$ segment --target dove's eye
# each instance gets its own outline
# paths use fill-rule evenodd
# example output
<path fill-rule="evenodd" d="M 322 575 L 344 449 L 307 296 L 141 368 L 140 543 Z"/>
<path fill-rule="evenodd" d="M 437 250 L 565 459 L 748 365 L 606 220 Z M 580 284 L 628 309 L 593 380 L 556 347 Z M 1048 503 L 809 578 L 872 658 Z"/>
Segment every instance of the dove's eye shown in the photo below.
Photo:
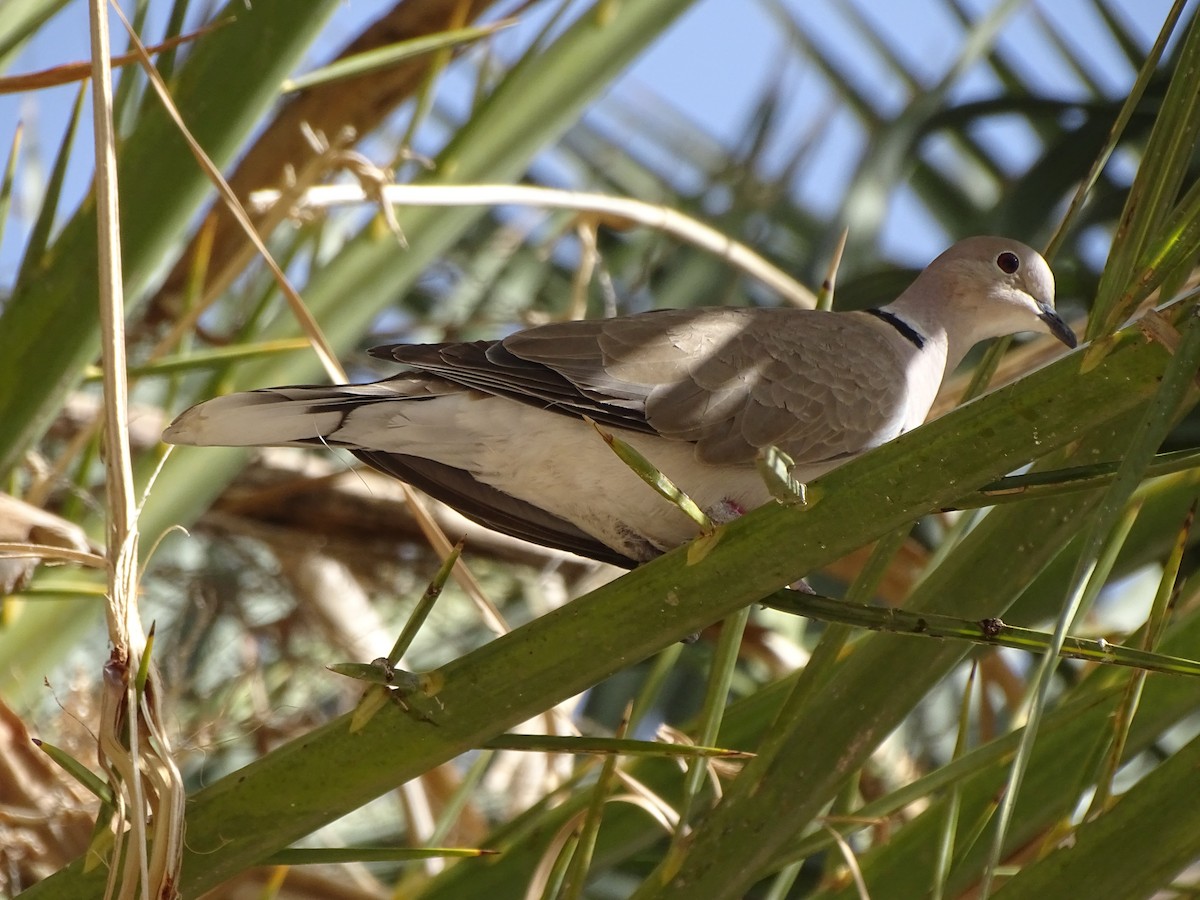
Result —
<path fill-rule="evenodd" d="M 1018 256 L 1014 252 L 1006 251 L 1000 253 L 996 259 L 996 265 L 1006 274 L 1013 274 L 1020 268 L 1020 261 Z"/>

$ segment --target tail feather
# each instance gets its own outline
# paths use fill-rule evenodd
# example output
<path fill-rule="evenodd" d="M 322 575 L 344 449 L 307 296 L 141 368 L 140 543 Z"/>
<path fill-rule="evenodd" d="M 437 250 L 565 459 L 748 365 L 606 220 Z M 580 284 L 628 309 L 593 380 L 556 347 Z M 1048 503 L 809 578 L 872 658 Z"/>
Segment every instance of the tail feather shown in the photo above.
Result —
<path fill-rule="evenodd" d="M 361 391 L 369 385 L 336 387 L 286 387 L 230 394 L 203 402 L 183 412 L 164 430 L 163 439 L 166 443 L 200 446 L 266 446 L 307 445 L 323 443 L 341 426 L 347 414 L 365 402 L 384 398 Z M 388 393 L 387 399 L 397 399 L 394 391 Z"/>

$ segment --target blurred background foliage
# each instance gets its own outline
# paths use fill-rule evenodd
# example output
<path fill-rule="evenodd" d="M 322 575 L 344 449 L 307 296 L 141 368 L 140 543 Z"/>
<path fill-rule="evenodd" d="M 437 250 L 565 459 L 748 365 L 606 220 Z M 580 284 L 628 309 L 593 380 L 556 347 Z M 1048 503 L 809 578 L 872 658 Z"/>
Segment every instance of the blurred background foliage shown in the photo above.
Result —
<path fill-rule="evenodd" d="M 454 0 L 347 5 L 329 0 L 259 0 L 219 5 L 145 0 L 125 6 L 147 45 L 189 35 L 155 57 L 185 122 L 245 202 L 256 189 L 352 180 L 370 163 L 414 184 L 526 183 L 631 196 L 689 213 L 752 247 L 807 286 L 818 287 L 846 230 L 834 305 L 854 309 L 889 301 L 943 244 L 971 233 L 1003 233 L 1042 247 L 1056 234 L 1077 187 L 1103 153 L 1112 155 L 1055 244 L 1060 307 L 1081 332 L 1103 277 L 1131 297 L 1147 259 L 1160 261 L 1153 300 L 1191 302 L 1196 69 L 1187 66 L 1195 6 L 1181 3 L 1161 60 L 1146 62 L 1162 21 L 1105 0 L 1076 4 L 1067 23 L 1039 4 L 1005 2 L 980 10 L 956 0 L 902 3 L 907 30 L 938 20 L 937 67 L 866 3 L 831 4 L 839 25 L 778 0 L 753 5 L 770 30 L 771 76 L 749 93 L 734 134 L 718 134 L 649 86 L 610 92 L 630 64 L 705 7 L 705 0 Z M 397 740 L 392 788 L 375 801 L 288 824 L 311 784 L 343 774 L 318 752 L 292 777 L 245 801 L 229 801 L 222 778 L 282 747 L 352 708 L 362 690 L 323 667 L 385 654 L 441 560 L 398 487 L 332 453 L 165 450 L 156 437 L 174 412 L 219 392 L 323 377 L 274 281 L 224 211 L 135 64 L 118 74 L 122 219 L 140 487 L 159 469 L 143 511 L 143 618 L 154 621 L 177 757 L 196 800 L 183 885 L 186 896 L 216 887 L 220 896 L 464 898 L 655 896 L 664 858 L 696 875 L 679 818 L 698 830 L 741 763 L 714 761 L 693 781 L 667 754 L 622 756 L 614 773 L 595 754 L 504 750 L 498 742 L 447 746 L 435 766 Z M 842 654 L 877 664 L 857 681 L 844 669 L 823 672 L 839 725 L 818 717 L 794 721 L 825 768 L 733 810 L 769 832 L 801 795 L 816 809 L 752 858 L 719 858 L 693 897 L 973 896 L 991 875 L 1002 896 L 1194 896 L 1200 833 L 1170 801 L 1191 794 L 1199 685 L 1190 676 L 1152 675 L 1062 660 L 999 860 L 989 860 L 998 801 L 1027 710 L 1034 661 L 1020 652 L 853 632 Z M 399 208 L 403 246 L 370 204 L 299 215 L 263 227 L 264 235 L 353 379 L 386 376 L 362 351 L 381 342 L 483 339 L 549 319 L 695 305 L 780 303 L 776 295 L 714 255 L 627 223 L 513 207 Z M 0 202 L 6 262 L 0 307 L 0 465 L 13 506 L 0 539 L 86 548 L 103 537 L 103 467 L 99 464 L 95 214 L 82 185 L 91 151 L 79 105 L 64 138 L 41 131 L 35 115 L 15 131 Z M 1 793 L 0 874 L 9 893 L 94 897 L 98 881 L 69 866 L 88 843 L 95 804 L 27 741 L 26 731 L 92 762 L 88 725 L 105 651 L 99 581 L 83 570 L 3 561 Z M 732 657 L 715 624 L 686 646 L 668 631 L 644 638 L 660 653 L 594 661 L 595 647 L 620 639 L 629 622 L 548 649 L 514 634 L 502 662 L 518 670 L 534 652 L 594 675 L 587 693 L 565 701 L 551 684 L 514 704 L 535 717 L 519 727 L 507 703 L 470 711 L 472 733 L 612 736 L 632 702 L 629 737 L 687 744 L 727 701 L 719 746 L 753 753 L 827 625 L 755 607 Z M 1047 630 L 1061 614 L 1082 535 L 1097 517 L 1096 490 L 1071 504 L 1006 505 L 1004 514 L 930 513 L 900 535 L 867 599 L 884 606 L 972 611 Z M 466 532 L 469 576 L 452 580 L 402 664 L 415 672 L 469 664 L 503 628 L 531 622 L 620 573 L 489 534 L 431 503 L 431 515 L 452 538 Z M 1073 632 L 1196 658 L 1195 555 L 1170 562 L 1198 488 L 1193 468 L 1141 484 L 1104 587 Z M 303 836 L 305 846 L 468 846 L 502 851 L 487 858 L 264 869 L 251 866 Z M 11 76 L 21 48 L 82 13 L 78 3 L 10 1 L 0 7 L 0 54 Z M 1113 396 L 1126 418 L 1078 408 L 1075 466 L 1120 457 L 1137 420 L 1135 403 Z M 860 549 L 827 561 L 811 582 L 838 597 L 859 579 L 880 527 L 863 498 Z M 283 80 L 339 57 L 400 50 L 368 73 L 291 90 Z M 1008 379 L 1046 360 L 1042 341 L 1011 351 L 999 370 Z M 1166 450 L 1198 446 L 1197 420 L 1179 411 Z M 1152 642 L 1142 628 L 1164 583 L 1175 600 Z M 257 804 L 263 821 L 239 827 L 227 802 Z M 900 648 L 929 681 L 901 683 Z M 1133 833 L 1149 844 L 1114 853 L 1111 835 Z M 11 84 L 32 111 L 46 85 Z M 1180 144 L 1168 152 L 1151 134 L 1165 120 Z M 963 433 L 960 453 L 985 453 L 977 436 Z M 965 372 L 947 389 L 947 409 L 966 387 Z M 851 754 L 834 734 L 865 735 Z M 1126 104 L 1140 72 L 1145 93 Z M 451 32 L 433 50 L 415 44 Z"/>

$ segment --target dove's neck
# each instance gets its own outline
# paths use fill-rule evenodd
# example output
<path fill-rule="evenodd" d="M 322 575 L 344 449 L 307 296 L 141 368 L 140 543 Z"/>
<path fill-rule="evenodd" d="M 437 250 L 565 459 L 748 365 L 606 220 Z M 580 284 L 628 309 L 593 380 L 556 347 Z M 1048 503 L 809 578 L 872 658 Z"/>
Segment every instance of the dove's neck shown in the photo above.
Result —
<path fill-rule="evenodd" d="M 926 321 L 912 315 L 896 302 L 882 308 L 866 310 L 868 314 L 887 326 L 892 335 L 892 341 L 901 358 L 905 389 L 904 432 L 924 422 L 939 390 L 947 369 L 947 337 L 945 328 L 938 323 Z"/>
<path fill-rule="evenodd" d="M 971 348 L 981 339 L 970 321 L 960 321 L 944 307 L 937 309 L 927 302 L 903 295 L 882 309 L 921 338 L 921 353 L 941 360 L 939 379 L 953 372 Z M 933 358 L 927 364 L 935 365 Z"/>

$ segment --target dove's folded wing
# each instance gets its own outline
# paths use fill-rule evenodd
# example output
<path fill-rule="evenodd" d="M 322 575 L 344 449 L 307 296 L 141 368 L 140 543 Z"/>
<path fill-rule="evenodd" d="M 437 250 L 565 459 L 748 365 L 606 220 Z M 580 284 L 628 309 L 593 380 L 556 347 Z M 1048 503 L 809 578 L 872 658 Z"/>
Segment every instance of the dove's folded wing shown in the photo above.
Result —
<path fill-rule="evenodd" d="M 436 345 L 396 345 L 371 351 L 463 386 L 575 416 L 589 416 L 601 424 L 697 444 L 697 459 L 708 464 L 749 464 L 765 446 L 777 445 L 801 465 L 813 466 L 840 459 L 889 440 L 903 429 L 902 383 L 894 377 L 902 350 L 879 322 L 863 315 L 831 316 L 796 310 L 726 309 L 662 310 L 630 317 L 549 324 L 518 333 L 502 341 Z"/>

